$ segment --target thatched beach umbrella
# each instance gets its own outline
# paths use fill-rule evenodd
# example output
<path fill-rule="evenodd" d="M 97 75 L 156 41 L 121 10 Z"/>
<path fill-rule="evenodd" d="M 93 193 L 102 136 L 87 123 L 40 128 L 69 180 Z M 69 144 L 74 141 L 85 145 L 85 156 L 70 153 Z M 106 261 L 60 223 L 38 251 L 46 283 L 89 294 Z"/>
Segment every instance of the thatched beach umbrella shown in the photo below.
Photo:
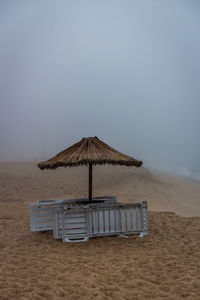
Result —
<path fill-rule="evenodd" d="M 115 165 L 134 166 L 139 167 L 142 165 L 142 161 L 139 161 L 116 150 L 111 147 L 96 137 L 90 137 L 84 138 L 82 140 L 68 148 L 59 153 L 55 156 L 48 160 L 44 162 L 39 163 L 38 166 L 41 170 L 48 169 L 55 169 L 62 166 L 67 167 L 71 167 L 75 166 L 84 165 L 89 166 L 89 201 L 93 200 L 92 199 L 92 166 L 97 165 L 110 164 Z"/>

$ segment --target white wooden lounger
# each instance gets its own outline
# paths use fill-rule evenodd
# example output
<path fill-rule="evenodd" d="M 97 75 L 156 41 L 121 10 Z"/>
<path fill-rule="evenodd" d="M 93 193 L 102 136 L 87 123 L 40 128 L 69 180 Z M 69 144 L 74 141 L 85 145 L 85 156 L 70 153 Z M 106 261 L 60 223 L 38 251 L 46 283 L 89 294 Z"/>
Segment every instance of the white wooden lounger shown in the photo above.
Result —
<path fill-rule="evenodd" d="M 75 242 L 86 241 L 90 238 L 99 236 L 118 235 L 116 236 L 122 235 L 137 234 L 142 236 L 148 234 L 148 224 L 147 205 L 146 201 L 139 203 L 121 204 L 123 203 L 114 203 L 111 205 L 102 204 L 95 207 L 86 207 L 78 208 L 80 207 L 75 207 L 68 209 L 59 209 L 55 211 L 54 236 L 56 238 L 61 238 L 65 242 Z"/>
<path fill-rule="evenodd" d="M 38 200 L 36 204 L 31 204 L 30 207 L 30 227 L 32 232 L 41 231 L 46 231 L 53 230 L 54 219 L 54 215 L 53 213 L 56 209 L 66 207 L 79 206 L 85 203 L 89 203 L 87 198 L 80 198 L 82 199 L 77 199 L 65 200 L 61 199 L 49 200 L 43 200 L 39 201 Z M 104 196 L 102 197 L 95 197 L 94 196 L 93 201 L 90 205 L 94 205 L 93 203 L 97 202 L 116 203 L 117 201 L 117 197 L 113 196 Z"/>

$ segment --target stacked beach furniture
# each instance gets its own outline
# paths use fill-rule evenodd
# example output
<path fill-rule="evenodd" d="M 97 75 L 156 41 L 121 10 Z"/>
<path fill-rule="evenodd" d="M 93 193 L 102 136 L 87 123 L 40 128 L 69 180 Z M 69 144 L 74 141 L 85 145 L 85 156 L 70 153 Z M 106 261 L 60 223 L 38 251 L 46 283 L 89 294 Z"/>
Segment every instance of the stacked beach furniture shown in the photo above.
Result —
<path fill-rule="evenodd" d="M 38 231 L 40 232 L 52 230 L 54 238 L 61 239 L 65 242 L 83 242 L 93 237 L 104 236 L 124 236 L 132 234 L 136 234 L 142 236 L 148 234 L 148 221 L 147 204 L 145 200 L 139 203 L 118 203 L 116 197 L 111 196 L 109 197 L 96 197 L 90 202 L 86 199 L 58 200 L 53 200 L 39 201 L 35 204 L 30 205 L 30 219 L 31 231 Z"/>

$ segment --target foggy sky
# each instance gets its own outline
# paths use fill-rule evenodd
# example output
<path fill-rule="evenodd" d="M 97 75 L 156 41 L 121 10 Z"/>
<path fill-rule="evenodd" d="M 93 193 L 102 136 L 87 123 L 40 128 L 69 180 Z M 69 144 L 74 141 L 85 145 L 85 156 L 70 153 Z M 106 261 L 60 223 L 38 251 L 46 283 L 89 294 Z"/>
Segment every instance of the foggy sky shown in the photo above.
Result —
<path fill-rule="evenodd" d="M 200 123 L 200 1 L 168 0 L 89 0 L 58 0 L 30 0 L 18 1 L 0 0 L 0 160 L 40 160 L 48 158 L 86 136 L 97 136 L 115 148 L 144 161 L 144 166 L 185 174 L 200 173 L 200 135 L 199 131 Z"/>

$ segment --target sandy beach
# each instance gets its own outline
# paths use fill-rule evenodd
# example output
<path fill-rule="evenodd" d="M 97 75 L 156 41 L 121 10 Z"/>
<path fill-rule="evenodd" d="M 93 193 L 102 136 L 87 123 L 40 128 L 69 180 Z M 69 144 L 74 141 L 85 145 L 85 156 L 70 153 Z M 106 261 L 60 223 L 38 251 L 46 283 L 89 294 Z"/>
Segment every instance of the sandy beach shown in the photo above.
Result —
<path fill-rule="evenodd" d="M 32 299 L 36 300 L 49 299 L 128 299 L 132 300 L 137 299 L 200 299 L 200 182 L 186 178 L 148 170 L 144 168 L 136 168 L 103 166 L 94 168 L 94 196 L 109 195 L 116 195 L 119 202 L 136 202 L 144 200 L 148 201 L 149 215 L 149 235 L 142 238 L 131 236 L 127 239 L 112 237 L 90 239 L 88 243 L 64 243 L 53 238 L 52 233 L 31 233 L 29 225 L 29 204 L 39 200 L 60 198 L 67 199 L 79 197 L 87 197 L 88 187 L 88 171 L 86 167 L 71 168 L 43 171 L 38 169 L 35 162 L 10 162 L 0 164 L 0 296 L 1 300 L 14 299 Z"/>

